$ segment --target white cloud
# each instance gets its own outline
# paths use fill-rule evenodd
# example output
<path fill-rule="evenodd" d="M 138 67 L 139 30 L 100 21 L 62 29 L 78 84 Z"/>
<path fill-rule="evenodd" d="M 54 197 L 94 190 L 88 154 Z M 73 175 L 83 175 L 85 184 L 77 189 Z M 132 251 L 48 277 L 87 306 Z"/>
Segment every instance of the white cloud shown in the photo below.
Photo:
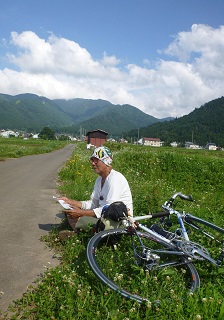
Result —
<path fill-rule="evenodd" d="M 224 25 L 216 29 L 206 25 L 193 25 L 190 31 L 177 33 L 178 34 L 163 53 L 167 55 L 167 59 L 159 60 L 155 63 L 144 59 L 145 67 L 132 64 L 121 66 L 122 61 L 115 56 L 109 56 L 104 52 L 101 60 L 94 60 L 90 53 L 76 42 L 62 38 L 57 37 L 51 34 L 47 40 L 39 38 L 33 31 L 27 31 L 20 33 L 12 32 L 10 45 L 6 43 L 8 51 L 7 57 L 10 67 L 0 70 L 0 92 L 14 95 L 20 93 L 30 92 L 50 98 L 64 98 L 68 99 L 75 98 L 105 99 L 116 104 L 130 104 L 137 107 L 147 113 L 159 118 L 170 116 L 178 117 L 188 113 L 206 102 L 224 95 Z"/>
<path fill-rule="evenodd" d="M 107 66 L 114 66 L 119 65 L 120 61 L 121 62 L 120 60 L 115 57 L 117 56 L 108 56 L 105 51 L 103 54 L 103 59 L 101 61 L 102 65 Z"/>

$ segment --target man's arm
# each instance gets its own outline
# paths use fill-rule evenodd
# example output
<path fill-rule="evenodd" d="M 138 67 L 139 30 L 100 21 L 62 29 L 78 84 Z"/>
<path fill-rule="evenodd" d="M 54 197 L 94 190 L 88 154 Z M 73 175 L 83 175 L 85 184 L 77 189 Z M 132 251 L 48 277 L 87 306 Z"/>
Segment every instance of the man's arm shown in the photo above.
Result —
<path fill-rule="evenodd" d="M 93 210 L 87 210 L 81 209 L 77 207 L 70 210 L 64 210 L 64 211 L 67 215 L 68 217 L 73 218 L 79 218 L 83 216 L 85 216 L 96 217 L 96 216 Z"/>

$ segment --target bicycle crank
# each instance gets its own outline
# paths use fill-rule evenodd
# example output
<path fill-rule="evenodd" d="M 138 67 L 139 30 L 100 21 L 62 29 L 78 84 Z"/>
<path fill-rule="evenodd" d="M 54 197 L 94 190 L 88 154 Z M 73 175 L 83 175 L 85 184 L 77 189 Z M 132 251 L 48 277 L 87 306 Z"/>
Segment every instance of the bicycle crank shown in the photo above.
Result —
<path fill-rule="evenodd" d="M 190 257 L 194 259 L 200 260 L 204 260 L 205 259 L 210 260 L 210 254 L 207 249 L 202 246 L 199 244 L 189 241 L 181 241 L 179 244 L 181 250 L 185 253 Z"/>

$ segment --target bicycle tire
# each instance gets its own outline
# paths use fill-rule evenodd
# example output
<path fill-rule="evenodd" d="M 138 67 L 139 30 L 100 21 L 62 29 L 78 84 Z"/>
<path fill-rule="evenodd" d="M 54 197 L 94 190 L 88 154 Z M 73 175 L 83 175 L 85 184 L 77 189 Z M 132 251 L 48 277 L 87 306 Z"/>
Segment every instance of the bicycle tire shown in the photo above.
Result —
<path fill-rule="evenodd" d="M 132 245 L 132 241 L 136 242 L 138 238 L 135 233 L 122 229 L 103 231 L 93 236 L 88 243 L 86 252 L 89 265 L 93 272 L 98 278 L 103 283 L 116 292 L 129 299 L 135 300 L 139 303 L 157 301 L 166 298 L 172 298 L 175 294 L 180 296 L 180 292 L 185 295 L 196 290 L 200 285 L 200 281 L 198 273 L 193 264 L 189 262 L 185 256 L 176 256 L 172 254 L 173 248 L 166 244 L 153 238 L 148 234 L 141 232 L 137 232 L 140 238 L 148 248 L 153 249 L 155 253 L 160 255 L 160 262 L 163 263 L 167 262 L 179 264 L 179 265 L 165 268 L 162 264 L 160 268 L 153 270 L 147 270 L 146 265 L 142 266 L 142 260 L 144 265 L 144 259 L 140 258 L 140 265 L 136 264 L 136 260 Z"/>

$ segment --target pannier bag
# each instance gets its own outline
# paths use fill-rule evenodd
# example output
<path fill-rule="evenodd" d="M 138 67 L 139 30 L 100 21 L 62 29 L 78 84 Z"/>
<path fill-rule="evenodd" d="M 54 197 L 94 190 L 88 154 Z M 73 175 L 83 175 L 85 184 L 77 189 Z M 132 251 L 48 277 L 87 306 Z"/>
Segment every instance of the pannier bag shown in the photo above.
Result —
<path fill-rule="evenodd" d="M 122 202 L 120 201 L 118 201 L 113 203 L 108 206 L 104 206 L 102 212 L 101 217 L 105 219 L 109 219 L 108 218 L 116 222 L 127 219 L 128 213 L 126 205 Z"/>
<path fill-rule="evenodd" d="M 122 220 L 126 220 L 128 215 L 128 211 L 126 206 L 123 202 L 119 201 L 106 206 L 104 206 L 102 212 L 101 217 L 98 221 L 96 225 L 96 232 L 98 232 L 102 231 L 106 229 L 114 229 L 119 228 L 122 224 Z"/>

